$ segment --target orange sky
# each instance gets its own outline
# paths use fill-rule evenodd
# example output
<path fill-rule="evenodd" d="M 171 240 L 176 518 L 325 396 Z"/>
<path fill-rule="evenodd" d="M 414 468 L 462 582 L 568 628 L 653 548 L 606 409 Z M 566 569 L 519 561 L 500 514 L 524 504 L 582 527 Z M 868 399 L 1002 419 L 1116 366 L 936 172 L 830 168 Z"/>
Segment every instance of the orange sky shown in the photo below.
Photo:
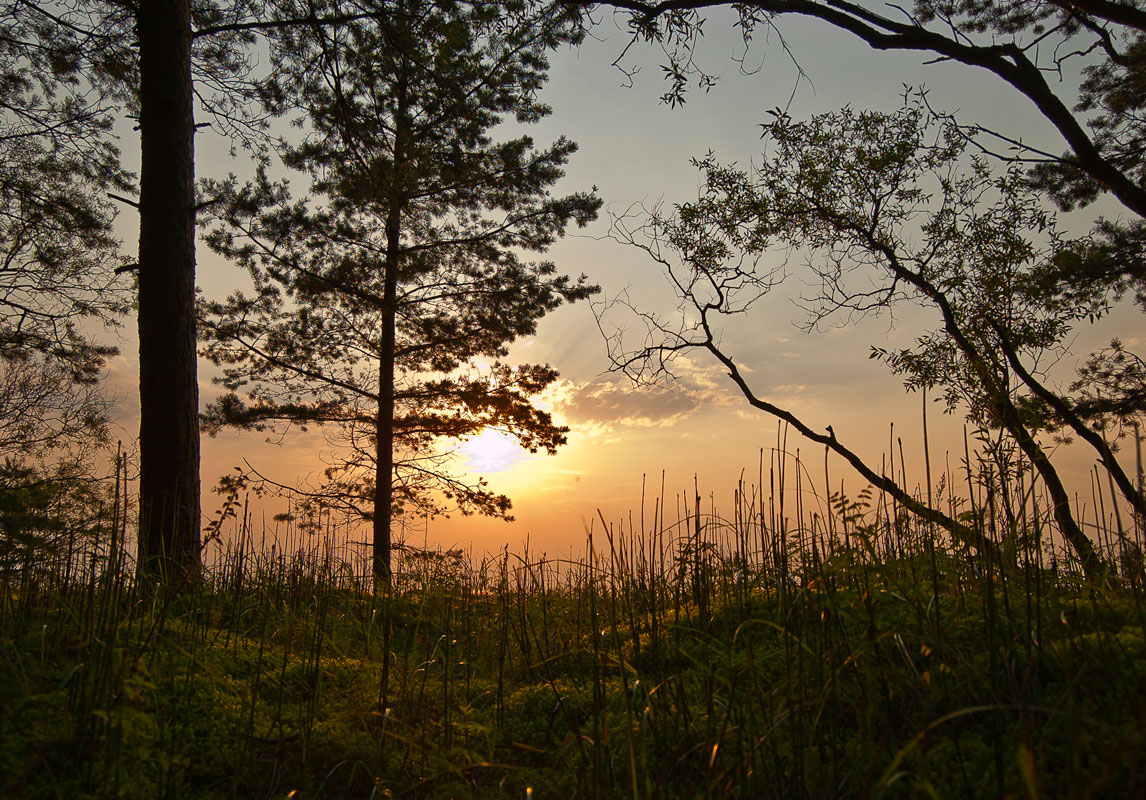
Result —
<path fill-rule="evenodd" d="M 1062 146 L 1029 105 L 991 78 L 950 64 L 921 67 L 919 58 L 908 54 L 874 54 L 835 31 L 785 23 L 786 40 L 810 79 L 797 84 L 795 68 L 774 41 L 743 62 L 756 74 L 742 74 L 734 60 L 743 47 L 727 30 L 711 23 L 699 58 L 723 78 L 708 94 L 693 92 L 684 108 L 671 110 L 657 100 L 665 89 L 655 52 L 639 50 L 632 64 L 642 68 L 630 89 L 611 63 L 624 48 L 626 36 L 607 21 L 579 51 L 557 53 L 544 97 L 555 113 L 531 132 L 540 144 L 566 134 L 581 146 L 559 191 L 577 191 L 596 184 L 610 211 L 621 214 L 634 203 L 681 202 L 696 198 L 698 176 L 687 160 L 713 150 L 721 161 L 747 164 L 760 150 L 760 127 L 770 109 L 786 105 L 796 119 L 850 105 L 891 110 L 900 104 L 904 83 L 927 85 L 933 105 L 1054 150 Z M 519 549 L 528 537 L 532 548 L 553 554 L 579 549 L 598 510 L 611 522 L 640 511 L 642 476 L 647 476 L 650 499 L 664 474 L 668 496 L 691 488 L 695 475 L 704 493 L 729 506 L 738 475 L 756 476 L 761 451 L 776 446 L 776 421 L 750 410 L 716 366 L 700 357 L 677 365 L 679 381 L 668 386 L 636 387 L 608 370 L 606 349 L 588 304 L 560 310 L 544 320 L 536 337 L 513 346 L 514 359 L 552 363 L 563 379 L 543 400 L 572 429 L 568 444 L 557 456 L 500 456 L 479 464 L 491 487 L 514 498 L 517 523 L 459 517 L 431 521 L 428 529 L 410 533 L 412 543 L 425 536 L 430 546 Z M 888 448 L 889 424 L 902 439 L 909 471 L 922 479 L 921 398 L 903 392 L 897 379 L 867 357 L 868 349 L 912 337 L 932 321 L 910 312 L 852 327 L 808 334 L 796 327 L 803 317 L 791 300 L 801 290 L 795 273 L 787 286 L 726 335 L 729 349 L 748 370 L 759 392 L 801 414 L 816 428 L 832 424 L 838 438 L 877 464 Z M 674 303 L 658 269 L 638 252 L 606 238 L 608 221 L 605 213 L 594 227 L 559 243 L 548 255 L 564 273 L 585 273 L 611 297 L 624 290 L 644 308 L 671 312 Z M 258 434 L 228 434 L 202 441 L 204 488 L 243 460 L 286 484 L 320 468 L 321 436 L 292 436 L 279 445 L 267 445 Z M 1079 354 L 1117 334 L 1130 344 L 1146 344 L 1140 313 L 1125 308 L 1097 329 L 1079 334 Z M 112 377 L 122 400 L 123 428 L 132 432 L 135 348 L 129 321 Z M 236 270 L 200 247 L 200 285 L 209 297 L 223 296 L 236 281 Z M 937 405 L 931 409 L 932 457 L 941 463 L 944 451 L 962 452 L 962 420 L 940 417 Z M 201 177 L 245 169 L 230 160 L 225 143 L 204 137 L 198 141 L 198 169 Z M 1084 491 L 1091 456 L 1059 453 L 1065 474 Z M 823 452 L 791 435 L 787 447 L 815 463 L 813 476 L 823 475 Z M 832 483 L 843 477 L 856 492 L 863 483 L 835 463 Z M 205 400 L 217 394 L 204 365 L 200 389 Z M 204 514 L 218 508 L 219 497 L 205 493 Z M 122 220 L 125 242 L 134 242 L 129 220 Z M 1093 210 L 1073 224 L 1084 227 Z"/>

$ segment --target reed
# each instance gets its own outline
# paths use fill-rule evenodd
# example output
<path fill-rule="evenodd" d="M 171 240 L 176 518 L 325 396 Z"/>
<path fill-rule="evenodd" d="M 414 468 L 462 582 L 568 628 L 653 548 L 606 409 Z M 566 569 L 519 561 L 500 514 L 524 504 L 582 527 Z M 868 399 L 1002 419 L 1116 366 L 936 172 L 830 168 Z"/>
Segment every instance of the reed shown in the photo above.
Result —
<path fill-rule="evenodd" d="M 594 520 L 582 557 L 558 559 L 529 551 L 482 556 L 400 549 L 392 585 L 373 590 L 368 559 L 346 530 L 332 524 L 320 535 L 256 524 L 245 509 L 212 545 L 202 580 L 166 592 L 133 580 L 126 515 L 113 507 L 106 525 L 39 560 L 32 554 L 0 571 L 0 797 L 563 797 L 1146 797 L 1146 653 L 1141 520 L 1118 509 L 1109 485 L 1095 476 L 1087 525 L 1110 567 L 1104 585 L 1087 583 L 1064 545 L 1028 468 L 1001 460 L 967 456 L 932 483 L 930 456 L 920 496 L 974 525 L 995 547 L 969 552 L 869 489 L 851 495 L 782 443 L 761 455 L 755 480 L 740 479 L 726 508 L 696 483 L 687 493 L 667 497 L 663 481 L 634 517 Z M 903 455 L 896 446 L 885 465 L 903 476 Z"/>

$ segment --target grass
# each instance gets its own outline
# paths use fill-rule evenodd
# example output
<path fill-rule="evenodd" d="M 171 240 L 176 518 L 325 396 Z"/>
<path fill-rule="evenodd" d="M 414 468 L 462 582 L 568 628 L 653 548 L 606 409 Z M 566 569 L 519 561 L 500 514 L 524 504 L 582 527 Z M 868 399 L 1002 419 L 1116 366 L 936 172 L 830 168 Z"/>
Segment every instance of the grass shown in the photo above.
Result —
<path fill-rule="evenodd" d="M 584 558 L 563 560 L 507 552 L 475 563 L 459 554 L 403 553 L 391 588 L 372 592 L 363 562 L 333 534 L 256 542 L 247 523 L 220 549 L 200 582 L 168 595 L 135 584 L 125 566 L 123 526 L 5 566 L 0 578 L 0 796 L 27 798 L 531 797 L 535 798 L 1146 797 L 1146 639 L 1138 520 L 1100 520 L 1096 538 L 1113 567 L 1105 585 L 1086 584 L 1066 554 L 1023 475 L 979 471 L 963 504 L 936 496 L 999 544 L 994 555 L 962 551 L 879 496 L 818 498 L 801 463 L 775 456 L 768 474 L 736 489 L 728 514 L 692 491 L 668 514 L 663 493 L 632 522 L 593 525 Z"/>

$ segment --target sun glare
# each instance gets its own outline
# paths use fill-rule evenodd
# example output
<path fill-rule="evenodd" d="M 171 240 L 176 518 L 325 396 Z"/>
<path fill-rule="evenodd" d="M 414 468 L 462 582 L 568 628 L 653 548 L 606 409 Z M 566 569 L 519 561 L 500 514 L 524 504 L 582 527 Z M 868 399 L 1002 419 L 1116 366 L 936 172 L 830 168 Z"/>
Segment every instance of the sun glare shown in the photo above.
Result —
<path fill-rule="evenodd" d="M 504 471 L 520 461 L 527 455 L 526 451 L 519 447 L 515 439 L 499 431 L 486 428 L 478 435 L 466 440 L 459 449 L 465 457 L 468 467 L 475 471 L 490 473 Z"/>

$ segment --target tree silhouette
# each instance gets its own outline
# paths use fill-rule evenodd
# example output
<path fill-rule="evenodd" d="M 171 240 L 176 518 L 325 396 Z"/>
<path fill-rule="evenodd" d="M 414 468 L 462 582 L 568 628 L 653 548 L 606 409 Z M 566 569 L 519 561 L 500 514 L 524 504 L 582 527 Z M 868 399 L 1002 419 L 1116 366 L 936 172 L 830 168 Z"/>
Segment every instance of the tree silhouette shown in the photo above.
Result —
<path fill-rule="evenodd" d="M 771 149 L 750 169 L 722 165 L 710 156 L 696 163 L 704 176 L 701 198 L 641 221 L 639 230 L 620 222 L 621 236 L 647 250 L 662 265 L 689 314 L 682 325 L 643 315 L 652 331 L 642 346 L 628 352 L 619 337 L 614 339 L 614 363 L 637 377 L 671 368 L 672 359 L 689 349 L 705 349 L 721 362 L 752 405 L 786 419 L 807 436 L 841 453 L 869 479 L 914 511 L 943 525 L 958 539 L 977 545 L 972 531 L 918 502 L 887 476 L 875 473 L 831 434 L 823 435 L 756 392 L 746 373 L 719 341 L 721 319 L 749 310 L 785 273 L 771 260 L 780 252 L 803 259 L 818 291 L 803 299 L 813 327 L 836 316 L 846 319 L 890 311 L 907 300 L 932 308 L 937 328 L 918 336 L 913 346 L 894 350 L 873 348 L 872 355 L 903 376 L 908 389 L 941 389 L 949 411 L 961 409 L 980 430 L 1004 430 L 1038 473 L 1050 494 L 1056 522 L 1091 578 L 1100 575 L 1099 556 L 1074 517 L 1067 491 L 1036 434 L 1065 425 L 1094 447 L 1128 502 L 1140 513 L 1146 510 L 1142 495 L 1122 469 L 1106 440 L 1076 413 L 1074 401 L 1047 388 L 1034 367 L 1062 354 L 1072 329 L 1101 313 L 1109 292 L 1095 292 L 1084 298 L 1046 277 L 1092 243 L 1058 236 L 1053 218 L 1018 168 L 996 176 L 980 158 L 967 158 L 967 141 L 948 119 L 932 114 L 918 98 L 893 114 L 845 110 L 799 123 L 781 114 L 764 130 Z"/>
<path fill-rule="evenodd" d="M 583 225 L 594 219 L 601 202 L 591 194 L 549 196 L 575 146 L 563 138 L 539 151 L 527 135 L 496 143 L 490 132 L 507 118 L 531 124 L 549 113 L 534 95 L 546 78 L 546 51 L 577 37 L 567 18 L 530 8 L 411 2 L 358 4 L 372 16 L 334 29 L 317 25 L 292 28 L 275 38 L 274 59 L 281 67 L 268 91 L 276 114 L 301 113 L 306 136 L 282 152 L 285 165 L 308 174 L 313 195 L 293 201 L 285 182 L 273 182 L 263 170 L 255 182 L 241 187 L 234 180 L 208 185 L 207 194 L 220 199 L 210 245 L 248 268 L 255 290 L 204 305 L 204 355 L 226 368 L 221 383 L 248 396 L 227 395 L 207 412 L 211 426 L 263 427 L 282 422 L 320 424 L 336 432 L 348 449 L 310 499 L 332 503 L 372 519 L 375 576 L 389 577 L 392 514 L 412 504 L 428 514 L 443 510 L 442 500 L 468 511 L 507 516 L 509 499 L 451 475 L 439 443 L 492 427 L 506 431 L 527 449 L 554 452 L 566 432 L 530 401 L 557 377 L 549 366 L 501 364 L 509 343 L 535 331 L 538 320 L 563 302 L 586 298 L 595 288 L 558 274 L 552 263 L 524 261 L 523 252 L 543 252 L 572 224 Z M 334 3 L 322 13 L 336 16 L 346 10 Z"/>

